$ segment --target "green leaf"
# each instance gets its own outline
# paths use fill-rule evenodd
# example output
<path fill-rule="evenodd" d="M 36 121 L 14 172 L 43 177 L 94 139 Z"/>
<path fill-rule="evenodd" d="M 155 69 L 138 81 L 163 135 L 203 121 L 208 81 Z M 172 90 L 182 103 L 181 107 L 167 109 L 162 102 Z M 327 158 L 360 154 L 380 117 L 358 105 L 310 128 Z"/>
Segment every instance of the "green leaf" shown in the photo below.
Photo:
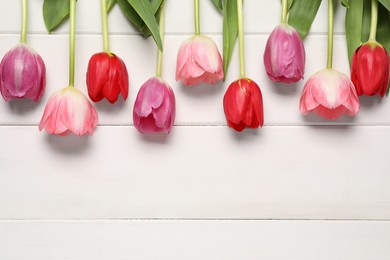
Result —
<path fill-rule="evenodd" d="M 390 0 L 379 0 L 380 3 L 389 11 L 390 11 Z"/>
<path fill-rule="evenodd" d="M 288 0 L 288 10 L 290 10 L 294 1 L 295 0 Z"/>
<path fill-rule="evenodd" d="M 107 12 L 109 12 L 116 3 L 116 0 L 107 0 Z"/>
<path fill-rule="evenodd" d="M 234 48 L 238 33 L 238 25 L 237 4 L 237 0 L 226 0 L 223 9 L 224 10 L 223 17 L 223 67 L 225 78 L 227 74 L 228 68 Z"/>
<path fill-rule="evenodd" d="M 151 3 L 155 18 L 157 21 L 159 20 L 161 8 L 160 9 L 162 2 L 163 4 L 163 0 L 150 0 L 151 2 Z M 151 33 L 149 29 L 144 22 L 143 24 L 140 29 L 140 30 L 144 37 L 148 37 L 151 36 Z"/>
<path fill-rule="evenodd" d="M 223 0 L 212 0 L 212 1 L 215 6 L 219 11 L 223 12 Z"/>
<path fill-rule="evenodd" d="M 347 9 L 345 25 L 346 27 L 346 34 L 349 60 L 350 64 L 354 52 L 362 43 L 362 34 L 363 16 L 363 12 L 364 0 L 349 0 L 349 8 Z"/>
<path fill-rule="evenodd" d="M 295 28 L 298 32 L 301 38 L 304 39 L 310 28 L 313 21 L 316 16 L 318 10 L 322 0 L 294 0 L 289 13 L 288 24 Z"/>
<path fill-rule="evenodd" d="M 69 14 L 70 10 L 70 5 L 69 1 L 59 0 L 44 0 L 43 5 L 43 15 L 46 28 L 48 32 L 52 32 L 56 27 L 60 25 Z"/>
<path fill-rule="evenodd" d="M 378 13 L 377 36 L 376 34 L 377 40 L 378 42 L 384 46 L 388 53 L 389 53 L 390 49 L 390 14 L 388 10 L 381 4 L 378 5 L 379 8 Z M 389 85 L 387 89 L 387 95 L 389 94 L 390 86 L 390 82 Z"/>

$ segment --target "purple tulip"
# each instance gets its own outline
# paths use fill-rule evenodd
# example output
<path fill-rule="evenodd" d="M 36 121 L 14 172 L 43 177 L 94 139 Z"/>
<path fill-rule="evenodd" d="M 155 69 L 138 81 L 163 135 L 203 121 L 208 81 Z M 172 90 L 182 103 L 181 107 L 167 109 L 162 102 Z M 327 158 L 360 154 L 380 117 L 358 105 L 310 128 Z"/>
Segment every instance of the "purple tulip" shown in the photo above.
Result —
<path fill-rule="evenodd" d="M 283 23 L 275 28 L 270 35 L 267 42 L 264 54 L 264 63 L 268 76 L 272 81 L 289 83 L 296 82 L 303 78 L 305 66 L 305 50 L 301 38 L 295 29 L 287 24 Z"/>
<path fill-rule="evenodd" d="M 30 99 L 36 102 L 42 97 L 45 87 L 45 80 L 46 72 L 45 65 L 41 57 L 30 47 L 26 44 L 20 43 L 6 53 L 1 62 L 0 67 L 0 91 L 5 101 L 15 98 L 25 98 Z"/>
<path fill-rule="evenodd" d="M 175 98 L 174 93 L 170 86 L 161 79 L 157 77 L 152 77 L 142 85 L 138 93 L 134 106 L 133 115 L 134 125 L 140 133 L 154 133 L 163 132 L 167 134 L 169 133 L 173 125 L 175 117 Z"/>

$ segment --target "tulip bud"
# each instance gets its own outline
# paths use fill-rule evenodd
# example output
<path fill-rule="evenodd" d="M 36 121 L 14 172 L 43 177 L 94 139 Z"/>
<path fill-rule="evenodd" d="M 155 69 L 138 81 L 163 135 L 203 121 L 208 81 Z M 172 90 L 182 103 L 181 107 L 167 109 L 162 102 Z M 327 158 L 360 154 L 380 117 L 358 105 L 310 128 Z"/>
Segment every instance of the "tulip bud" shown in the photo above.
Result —
<path fill-rule="evenodd" d="M 269 77 L 272 81 L 289 83 L 296 82 L 303 78 L 305 66 L 305 51 L 304 46 L 300 37 L 296 30 L 288 24 L 282 23 L 274 29 L 268 38 L 263 58 L 266 71 Z"/>
<path fill-rule="evenodd" d="M 200 35 L 196 35 L 185 41 L 181 46 L 178 53 L 177 59 L 176 76 L 176 80 L 185 85 L 192 86 L 202 83 L 214 84 L 224 78 L 223 71 L 222 59 L 216 45 L 213 40 L 206 36 Z"/>
<path fill-rule="evenodd" d="M 322 117 L 331 120 L 338 118 L 343 114 L 346 114 L 353 117 L 359 110 L 360 105 L 354 85 L 346 75 L 334 69 L 324 69 L 311 76 L 305 85 L 300 100 L 300 111 L 304 116 L 313 111 Z"/>
<path fill-rule="evenodd" d="M 158 77 L 152 77 L 142 85 L 139 91 L 134 105 L 133 116 L 134 125 L 140 133 L 156 133 L 163 132 L 167 134 L 169 133 L 173 125 L 175 117 L 175 99 L 174 92 L 168 84 Z"/>
<path fill-rule="evenodd" d="M 125 101 L 128 96 L 128 73 L 125 64 L 119 57 L 112 53 L 101 52 L 93 55 L 89 60 L 88 69 L 86 77 L 89 97 L 90 97 L 92 101 L 97 102 L 105 98 L 111 103 L 115 103 L 117 101 L 119 93 L 121 93 Z"/>
<path fill-rule="evenodd" d="M 51 96 L 45 108 L 44 113 L 39 125 L 39 129 L 41 132 L 44 128 L 49 134 L 55 134 L 64 136 L 74 132 L 75 135 L 82 136 L 88 134 L 92 135 L 98 121 L 98 116 L 96 110 L 81 91 L 73 87 L 67 87 L 54 92 Z"/>
<path fill-rule="evenodd" d="M 228 126 L 238 131 L 242 131 L 245 127 L 253 128 L 257 128 L 263 126 L 264 119 L 263 116 L 263 106 L 262 95 L 261 91 L 259 87 L 255 82 L 248 78 L 243 78 L 238 80 L 231 83 L 224 96 L 223 102 L 225 115 L 227 119 Z"/>
<path fill-rule="evenodd" d="M 367 42 L 359 47 L 355 52 L 352 59 L 351 70 L 351 79 L 355 86 L 359 96 L 362 95 L 372 96 L 378 94 L 382 97 L 385 95 L 389 82 L 389 66 L 390 62 L 388 54 L 385 48 L 376 42 Z"/>
<path fill-rule="evenodd" d="M 26 44 L 20 43 L 6 53 L 1 62 L 0 67 L 0 91 L 5 101 L 9 101 L 11 99 L 27 98 L 37 102 L 42 96 L 44 92 L 46 72 L 45 65 L 41 57 L 30 47 Z"/>

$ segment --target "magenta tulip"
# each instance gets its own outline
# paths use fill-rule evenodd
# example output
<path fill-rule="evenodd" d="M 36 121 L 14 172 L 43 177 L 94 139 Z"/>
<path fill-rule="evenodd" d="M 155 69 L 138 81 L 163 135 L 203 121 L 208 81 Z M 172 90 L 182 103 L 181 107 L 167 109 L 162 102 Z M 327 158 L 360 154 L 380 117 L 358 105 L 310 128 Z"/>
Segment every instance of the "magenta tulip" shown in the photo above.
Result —
<path fill-rule="evenodd" d="M 333 69 L 324 69 L 311 76 L 305 85 L 303 91 L 300 101 L 300 110 L 303 115 L 305 115 L 313 111 L 319 115 L 327 119 L 332 120 L 337 118 L 344 114 L 351 116 L 353 116 L 358 113 L 360 105 L 356 91 L 354 86 L 350 79 L 345 74 Z"/>
<path fill-rule="evenodd" d="M 45 80 L 46 72 L 45 65 L 41 57 L 30 47 L 24 43 L 20 43 L 6 53 L 1 62 L 0 67 L 0 91 L 6 102 L 12 99 L 19 99 L 23 98 L 30 99 L 36 102 L 42 97 L 45 87 Z"/>
<path fill-rule="evenodd" d="M 88 134 L 92 135 L 98 121 L 98 116 L 96 110 L 81 91 L 73 87 L 66 87 L 53 93 L 50 98 L 45 108 L 44 113 L 39 125 L 39 129 L 41 132 L 44 128 L 49 134 L 55 134 L 64 136 L 72 133 L 76 135 L 81 136 Z"/>
<path fill-rule="evenodd" d="M 290 83 L 297 82 L 303 78 L 305 67 L 305 51 L 304 46 L 300 37 L 296 30 L 288 24 L 282 23 L 273 30 L 268 39 L 264 54 L 264 64 L 268 76 L 272 81 Z"/>
<path fill-rule="evenodd" d="M 202 83 L 214 84 L 224 78 L 223 70 L 222 59 L 217 47 L 212 39 L 203 35 L 196 35 L 185 41 L 180 47 L 177 58 L 176 75 L 176 80 L 185 85 L 192 86 Z"/>
<path fill-rule="evenodd" d="M 173 125 L 175 117 L 175 98 L 174 93 L 170 86 L 160 78 L 156 77 L 152 77 L 142 85 L 139 91 L 134 105 L 133 116 L 134 125 L 140 133 L 154 133 L 163 132 L 167 134 L 169 133 Z"/>

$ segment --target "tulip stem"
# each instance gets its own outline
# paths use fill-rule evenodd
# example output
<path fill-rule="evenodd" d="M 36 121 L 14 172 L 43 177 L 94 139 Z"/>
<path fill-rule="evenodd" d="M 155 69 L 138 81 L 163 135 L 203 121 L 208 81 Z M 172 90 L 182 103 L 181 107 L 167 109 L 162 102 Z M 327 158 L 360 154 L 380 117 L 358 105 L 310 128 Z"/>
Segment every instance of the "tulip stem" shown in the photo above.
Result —
<path fill-rule="evenodd" d="M 159 22 L 159 31 L 162 43 L 163 46 L 164 42 L 165 26 L 165 13 L 164 2 L 163 4 L 162 2 L 161 7 Z M 162 65 L 163 53 L 161 49 L 159 47 L 158 49 L 158 57 L 156 75 L 157 77 L 161 77 L 162 73 Z"/>
<path fill-rule="evenodd" d="M 28 6 L 27 0 L 22 0 L 22 24 L 21 33 L 20 42 L 22 43 L 26 43 L 27 26 Z"/>
<path fill-rule="evenodd" d="M 69 54 L 69 85 L 70 87 L 74 87 L 74 83 L 75 63 L 75 28 L 76 4 L 76 0 L 70 0 L 70 24 L 69 41 L 69 45 L 70 49 Z"/>
<path fill-rule="evenodd" d="M 246 77 L 245 66 L 244 44 L 244 36 L 243 17 L 243 0 L 237 0 L 237 5 L 238 25 L 238 31 L 239 49 L 240 69 L 240 76 L 241 78 L 245 78 Z"/>
<path fill-rule="evenodd" d="M 376 41 L 376 36 L 378 17 L 378 0 L 372 0 L 371 3 L 371 19 L 370 30 L 369 41 Z"/>
<path fill-rule="evenodd" d="M 101 0 L 101 11 L 102 27 L 104 46 L 104 51 L 108 53 L 109 51 L 109 43 L 108 26 L 107 9 L 107 5 L 106 0 Z"/>
<path fill-rule="evenodd" d="M 286 23 L 287 19 L 288 7 L 288 0 L 282 0 L 282 17 L 281 21 L 282 23 Z"/>
<path fill-rule="evenodd" d="M 194 14 L 195 30 L 195 35 L 200 35 L 200 15 L 199 8 L 200 10 L 199 5 L 199 0 L 194 0 Z"/>
<path fill-rule="evenodd" d="M 333 0 L 328 0 L 328 43 L 327 64 L 327 68 L 332 68 L 333 56 L 333 44 L 334 24 L 334 13 Z"/>

